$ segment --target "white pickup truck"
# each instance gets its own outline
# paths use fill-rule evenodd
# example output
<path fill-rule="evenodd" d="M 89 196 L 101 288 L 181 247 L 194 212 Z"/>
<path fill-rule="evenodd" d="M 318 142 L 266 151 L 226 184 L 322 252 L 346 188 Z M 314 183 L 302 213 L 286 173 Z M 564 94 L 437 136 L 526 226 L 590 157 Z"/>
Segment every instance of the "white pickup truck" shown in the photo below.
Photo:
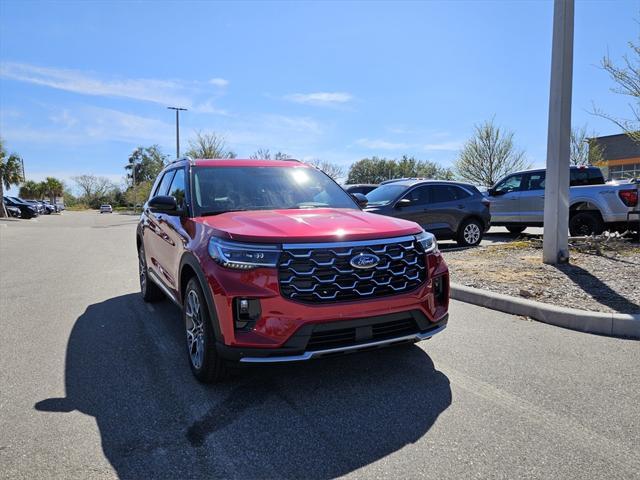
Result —
<path fill-rule="evenodd" d="M 573 236 L 599 234 L 606 230 L 625 231 L 630 224 L 637 231 L 639 223 L 637 213 L 629 217 L 629 212 L 638 210 L 638 200 L 640 185 L 637 181 L 606 182 L 598 167 L 570 167 L 570 206 L 569 231 Z M 486 192 L 491 203 L 491 226 L 505 226 L 512 233 L 520 233 L 530 226 L 542 226 L 544 215 L 544 188 L 546 172 L 543 168 L 512 173 L 499 181 Z"/>

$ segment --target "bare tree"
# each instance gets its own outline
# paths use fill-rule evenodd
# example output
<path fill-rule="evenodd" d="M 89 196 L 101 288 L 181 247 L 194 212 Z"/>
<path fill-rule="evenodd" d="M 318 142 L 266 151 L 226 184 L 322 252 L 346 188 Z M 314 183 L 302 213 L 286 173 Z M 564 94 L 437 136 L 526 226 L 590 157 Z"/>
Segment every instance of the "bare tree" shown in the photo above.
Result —
<path fill-rule="evenodd" d="M 490 186 L 509 173 L 531 167 L 530 163 L 526 160 L 524 151 L 518 150 L 515 146 L 513 141 L 514 133 L 507 130 L 502 130 L 494 124 L 494 120 L 492 119 L 475 126 L 475 133 L 465 144 L 455 164 L 455 169 L 458 176 L 467 181 L 484 186 Z"/>
<path fill-rule="evenodd" d="M 100 177 L 89 174 L 72 177 L 72 180 L 75 182 L 82 192 L 82 196 L 87 203 L 93 207 L 95 207 L 114 187 L 113 183 L 106 177 Z"/>
<path fill-rule="evenodd" d="M 599 165 L 604 163 L 603 149 L 594 139 L 597 135 L 594 133 L 587 137 L 587 126 L 571 129 L 570 144 L 570 165 Z"/>
<path fill-rule="evenodd" d="M 260 148 L 251 154 L 249 158 L 254 159 L 271 160 L 269 159 L 280 160 L 284 160 L 292 158 L 291 156 L 283 152 L 279 151 L 274 154 L 271 154 L 270 149 Z"/>
<path fill-rule="evenodd" d="M 209 159 L 224 158 L 236 158 L 236 154 L 227 148 L 226 141 L 223 136 L 216 134 L 215 132 L 205 133 L 198 131 L 195 138 L 189 141 L 189 149 L 185 154 L 193 158 Z"/>
<path fill-rule="evenodd" d="M 344 167 L 338 164 L 330 162 L 325 160 L 316 159 L 312 159 L 305 162 L 312 165 L 322 171 L 336 181 L 344 177 L 346 172 Z"/>
<path fill-rule="evenodd" d="M 601 117 L 608 119 L 619 127 L 636 142 L 640 143 L 640 44 L 630 41 L 629 46 L 632 53 L 623 55 L 621 64 L 618 65 L 607 55 L 601 59 L 601 68 L 609 74 L 616 86 L 611 88 L 611 92 L 631 97 L 631 101 L 629 104 L 631 118 L 625 118 L 615 117 L 594 106 L 593 113 Z"/>

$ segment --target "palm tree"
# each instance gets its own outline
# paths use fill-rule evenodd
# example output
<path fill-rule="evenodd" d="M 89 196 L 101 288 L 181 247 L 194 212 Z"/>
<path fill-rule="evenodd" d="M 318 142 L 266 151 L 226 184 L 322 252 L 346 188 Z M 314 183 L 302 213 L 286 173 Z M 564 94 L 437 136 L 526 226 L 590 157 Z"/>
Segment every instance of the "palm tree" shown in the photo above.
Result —
<path fill-rule="evenodd" d="M 51 203 L 54 204 L 56 203 L 56 197 L 61 197 L 64 192 L 64 186 L 63 182 L 53 177 L 47 177 L 44 181 L 40 183 L 41 191 L 44 195 L 48 196 Z"/>
<path fill-rule="evenodd" d="M 40 199 L 43 193 L 42 184 L 32 180 L 28 180 L 23 182 L 19 190 L 19 195 L 21 198 L 32 199 Z"/>
<path fill-rule="evenodd" d="M 4 146 L 4 142 L 0 137 L 0 197 L 3 197 L 5 188 L 8 190 L 13 185 L 18 185 L 23 179 L 21 164 L 21 158 L 16 154 L 8 154 Z M 7 213 L 3 202 L 0 202 L 0 217 L 6 217 Z"/>

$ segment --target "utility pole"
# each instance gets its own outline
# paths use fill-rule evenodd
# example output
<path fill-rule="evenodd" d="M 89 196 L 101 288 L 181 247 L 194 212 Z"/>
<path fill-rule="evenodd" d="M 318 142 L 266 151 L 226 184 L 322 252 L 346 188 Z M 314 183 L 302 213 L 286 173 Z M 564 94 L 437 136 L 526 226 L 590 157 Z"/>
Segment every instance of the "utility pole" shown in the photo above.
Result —
<path fill-rule="evenodd" d="M 25 182 L 26 180 L 26 178 L 24 166 L 24 161 L 22 157 L 20 157 L 21 164 L 22 170 L 22 181 Z"/>
<path fill-rule="evenodd" d="M 187 111 L 187 109 L 186 108 L 176 107 L 166 107 L 169 109 L 175 110 L 176 116 L 176 159 L 180 159 L 180 150 L 179 129 L 179 112 L 182 111 Z"/>
<path fill-rule="evenodd" d="M 568 243 L 570 144 L 572 94 L 572 80 L 574 21 L 574 0 L 554 0 L 553 34 L 548 129 L 544 214 L 543 262 L 547 264 L 555 264 L 568 261 L 569 257 Z"/>

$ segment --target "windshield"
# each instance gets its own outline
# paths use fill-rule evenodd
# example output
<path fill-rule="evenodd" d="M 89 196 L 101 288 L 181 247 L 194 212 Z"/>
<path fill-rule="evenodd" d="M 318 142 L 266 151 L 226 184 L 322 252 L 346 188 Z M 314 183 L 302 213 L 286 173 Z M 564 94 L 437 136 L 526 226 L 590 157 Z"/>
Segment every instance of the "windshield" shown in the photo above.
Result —
<path fill-rule="evenodd" d="M 231 211 L 246 210 L 297 209 L 328 207 L 335 208 L 358 208 L 352 198 L 325 174 L 315 169 L 306 167 L 193 167 L 193 196 L 197 216 L 209 215 Z"/>
<path fill-rule="evenodd" d="M 388 204 L 393 201 L 404 192 L 408 188 L 404 185 L 392 185 L 383 185 L 368 193 L 366 196 L 368 200 L 368 206 L 379 206 Z"/>

